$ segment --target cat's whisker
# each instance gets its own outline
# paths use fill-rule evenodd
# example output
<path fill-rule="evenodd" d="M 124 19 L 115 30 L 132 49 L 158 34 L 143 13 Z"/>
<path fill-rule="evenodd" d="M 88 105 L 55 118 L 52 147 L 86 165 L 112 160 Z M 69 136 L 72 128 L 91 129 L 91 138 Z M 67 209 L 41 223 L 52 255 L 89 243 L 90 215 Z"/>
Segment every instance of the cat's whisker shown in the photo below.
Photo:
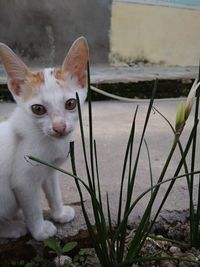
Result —
<path fill-rule="evenodd" d="M 31 160 L 30 160 L 29 156 L 31 155 L 25 155 L 24 158 L 26 161 L 27 162 L 33 166 L 37 166 L 40 165 L 36 163 Z"/>

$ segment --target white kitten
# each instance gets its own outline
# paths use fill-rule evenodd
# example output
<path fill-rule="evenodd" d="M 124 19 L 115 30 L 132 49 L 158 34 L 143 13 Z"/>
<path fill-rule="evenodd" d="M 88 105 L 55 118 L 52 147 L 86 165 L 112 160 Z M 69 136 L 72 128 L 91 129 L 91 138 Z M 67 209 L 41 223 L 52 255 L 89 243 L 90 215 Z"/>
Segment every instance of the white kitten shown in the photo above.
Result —
<path fill-rule="evenodd" d="M 55 234 L 57 229 L 52 222 L 43 220 L 41 202 L 41 188 L 43 188 L 50 206 L 52 216 L 55 221 L 63 223 L 71 221 L 74 217 L 74 209 L 68 206 L 63 206 L 61 193 L 55 171 L 44 166 L 36 165 L 32 165 L 24 159 L 25 155 L 31 155 L 55 164 L 60 165 L 66 160 L 69 149 L 69 144 L 71 132 L 74 128 L 77 118 L 76 91 L 79 95 L 81 105 L 84 101 L 87 93 L 87 72 L 88 50 L 87 42 L 85 38 L 81 37 L 74 42 L 65 59 L 61 68 L 55 69 L 51 68 L 47 68 L 39 72 L 32 72 L 14 53 L 11 49 L 0 42 L 0 57 L 7 73 L 8 81 L 8 87 L 17 103 L 17 107 L 11 116 L 7 121 L 0 123 L 0 237 L 5 238 L 17 238 L 27 233 L 26 225 L 32 236 L 37 240 L 43 240 Z M 21 208 L 25 218 L 25 223 L 21 220 L 15 218 L 16 214 Z"/>

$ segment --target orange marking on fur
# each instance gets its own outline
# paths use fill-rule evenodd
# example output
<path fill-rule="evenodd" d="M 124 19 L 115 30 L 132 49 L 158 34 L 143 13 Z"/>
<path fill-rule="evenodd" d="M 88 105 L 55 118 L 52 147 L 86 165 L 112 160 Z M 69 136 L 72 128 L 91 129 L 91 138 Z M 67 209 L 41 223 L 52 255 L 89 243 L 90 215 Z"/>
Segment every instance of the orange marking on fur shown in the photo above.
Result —
<path fill-rule="evenodd" d="M 54 71 L 54 75 L 57 80 L 60 80 L 65 81 L 67 76 L 65 72 L 62 71 L 62 69 L 55 69 Z"/>
<path fill-rule="evenodd" d="M 64 71 L 61 69 L 55 69 L 53 74 L 56 79 L 56 83 L 62 88 L 66 88 L 65 87 L 64 81 L 65 83 L 69 77 L 74 75 L 78 80 L 79 84 L 83 87 L 85 87 L 87 82 L 87 75 L 86 71 L 82 71 L 76 66 L 75 65 L 73 73 L 70 76 L 70 72 Z"/>
<path fill-rule="evenodd" d="M 43 84 L 44 82 L 44 74 L 41 70 L 40 72 L 32 73 L 33 78 L 34 82 L 35 83 L 39 84 Z"/>
<path fill-rule="evenodd" d="M 32 72 L 28 73 L 28 74 L 25 81 L 24 86 L 23 96 L 22 97 L 25 102 L 31 98 L 36 95 L 41 85 L 44 84 L 44 73 L 41 71 L 37 72 Z"/>
<path fill-rule="evenodd" d="M 57 80 L 56 78 L 56 84 L 60 86 L 62 88 L 64 88 L 64 82 L 60 80 Z"/>
<path fill-rule="evenodd" d="M 56 80 L 57 86 L 58 84 L 60 88 L 65 89 L 66 87 L 67 80 L 69 77 L 69 73 L 64 71 L 61 69 L 55 69 L 53 73 L 54 76 Z"/>

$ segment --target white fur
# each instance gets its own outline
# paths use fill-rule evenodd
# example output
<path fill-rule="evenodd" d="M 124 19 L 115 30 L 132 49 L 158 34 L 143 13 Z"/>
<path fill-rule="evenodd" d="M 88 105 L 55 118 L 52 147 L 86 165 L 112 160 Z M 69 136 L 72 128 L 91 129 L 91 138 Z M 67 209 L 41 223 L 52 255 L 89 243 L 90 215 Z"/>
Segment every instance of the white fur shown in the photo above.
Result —
<path fill-rule="evenodd" d="M 77 91 L 82 105 L 86 96 L 86 88 L 81 88 L 77 81 L 76 77 L 68 79 L 64 89 L 60 87 L 52 73 L 52 69 L 44 69 L 44 83 L 38 91 L 36 95 L 27 101 L 23 101 L 19 95 L 14 95 L 18 103 L 17 107 L 11 116 L 7 121 L 0 124 L 0 237 L 7 238 L 17 238 L 27 233 L 27 228 L 36 240 L 43 240 L 56 234 L 56 228 L 52 222 L 43 220 L 41 201 L 41 189 L 43 189 L 50 205 L 52 217 L 56 221 L 63 223 L 70 221 L 75 217 L 74 209 L 68 206 L 63 206 L 61 193 L 55 171 L 42 165 L 28 162 L 25 158 L 26 155 L 30 155 L 60 166 L 66 159 L 69 151 L 69 141 L 77 119 L 77 108 L 74 110 L 65 110 L 65 101 L 71 98 L 76 98 Z M 60 137 L 56 137 L 51 125 L 56 122 L 61 122 L 66 124 L 66 132 Z M 41 104 L 46 107 L 47 113 L 41 116 L 35 115 L 31 110 L 32 104 Z M 17 213 L 21 208 L 24 215 L 25 221 L 14 218 Z"/>

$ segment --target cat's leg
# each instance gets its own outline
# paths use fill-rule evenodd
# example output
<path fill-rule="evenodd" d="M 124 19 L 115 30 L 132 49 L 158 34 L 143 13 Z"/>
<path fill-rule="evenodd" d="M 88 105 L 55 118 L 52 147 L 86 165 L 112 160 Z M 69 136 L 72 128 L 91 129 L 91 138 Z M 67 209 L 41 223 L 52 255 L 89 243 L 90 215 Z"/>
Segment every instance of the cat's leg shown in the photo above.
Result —
<path fill-rule="evenodd" d="M 19 209 L 16 214 L 13 218 L 14 220 L 18 220 L 25 221 L 25 218 L 22 210 L 20 209 Z"/>
<path fill-rule="evenodd" d="M 18 206 L 14 193 L 6 182 L 3 183 L 1 179 L 0 186 L 0 234 L 0 238 L 18 238 L 25 235 L 27 233 L 27 229 L 25 224 L 23 220 L 21 218 L 17 218 L 16 215 L 18 211 Z"/>
<path fill-rule="evenodd" d="M 75 213 L 74 209 L 72 207 L 63 205 L 62 197 L 59 183 L 58 178 L 55 172 L 53 171 L 52 171 L 44 182 L 43 187 L 45 193 L 51 209 L 51 213 L 54 220 L 61 223 L 65 223 L 70 221 L 74 219 Z"/>
<path fill-rule="evenodd" d="M 23 179 L 23 186 L 18 185 L 14 189 L 17 198 L 20 206 L 22 208 L 25 218 L 27 226 L 32 235 L 35 239 L 40 241 L 55 235 L 55 234 L 57 230 L 53 223 L 49 221 L 43 219 L 43 216 L 41 202 L 41 189 L 39 185 L 38 187 L 37 181 L 34 181 L 34 179 L 29 179 L 27 180 Z M 26 185 L 24 184 L 27 183 Z"/>

